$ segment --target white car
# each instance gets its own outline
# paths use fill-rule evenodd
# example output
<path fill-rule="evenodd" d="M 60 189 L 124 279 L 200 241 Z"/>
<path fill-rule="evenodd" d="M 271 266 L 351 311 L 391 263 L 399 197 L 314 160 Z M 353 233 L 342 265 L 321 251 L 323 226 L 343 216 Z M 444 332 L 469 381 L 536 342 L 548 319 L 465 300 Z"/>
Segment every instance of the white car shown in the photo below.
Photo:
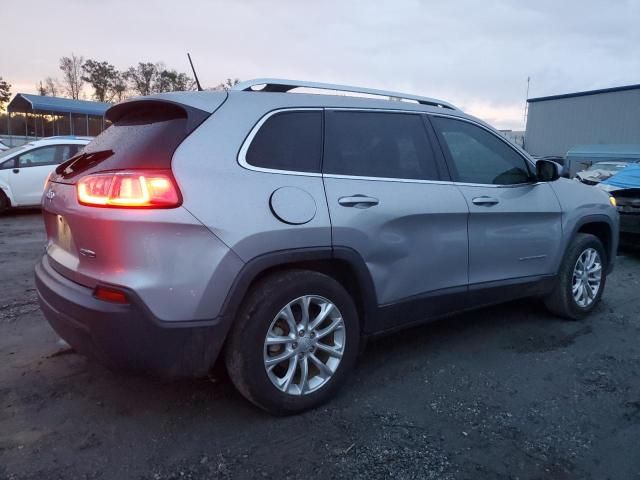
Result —
<path fill-rule="evenodd" d="M 4 151 L 9 149 L 9 147 L 5 145 L 1 140 L 0 143 L 0 152 Z"/>
<path fill-rule="evenodd" d="M 56 166 L 72 157 L 92 140 L 87 137 L 50 137 L 35 141 L 0 152 L 0 214 L 11 207 L 27 207 L 40 205 L 45 182 L 50 172 L 54 170 Z"/>

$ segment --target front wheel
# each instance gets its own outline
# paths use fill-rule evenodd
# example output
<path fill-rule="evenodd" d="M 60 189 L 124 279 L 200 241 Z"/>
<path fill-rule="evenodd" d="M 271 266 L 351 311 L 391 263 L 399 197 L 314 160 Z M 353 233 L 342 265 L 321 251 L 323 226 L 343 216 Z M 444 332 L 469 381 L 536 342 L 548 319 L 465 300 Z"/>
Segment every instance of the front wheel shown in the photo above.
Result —
<path fill-rule="evenodd" d="M 605 286 L 606 276 L 605 272 L 606 266 L 606 255 L 601 241 L 595 236 L 590 234 L 580 233 L 574 239 L 567 250 L 559 272 L 559 279 L 555 289 L 545 300 L 545 304 L 551 312 L 563 317 L 576 320 L 582 319 L 594 309 L 600 300 Z"/>
<path fill-rule="evenodd" d="M 7 211 L 10 205 L 10 203 L 8 199 L 5 194 L 1 191 L 0 192 L 0 215 L 1 215 Z"/>
<path fill-rule="evenodd" d="M 230 378 L 241 394 L 258 406 L 274 414 L 283 415 L 296 413 L 315 407 L 328 400 L 343 382 L 355 363 L 360 337 L 358 315 L 352 299 L 342 286 L 331 277 L 312 271 L 293 270 L 268 276 L 251 289 L 228 340 L 225 359 Z"/>

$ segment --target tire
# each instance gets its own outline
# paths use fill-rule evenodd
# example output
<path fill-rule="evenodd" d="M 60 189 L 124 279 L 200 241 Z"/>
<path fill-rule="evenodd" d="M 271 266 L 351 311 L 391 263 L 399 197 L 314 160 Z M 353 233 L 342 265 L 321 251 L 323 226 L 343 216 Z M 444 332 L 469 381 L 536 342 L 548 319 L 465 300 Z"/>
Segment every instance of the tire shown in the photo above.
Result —
<path fill-rule="evenodd" d="M 558 281 L 554 290 L 545 300 L 545 304 L 549 311 L 561 317 L 573 320 L 582 320 L 596 307 L 600 300 L 605 287 L 607 258 L 603 245 L 597 237 L 591 234 L 579 233 L 575 237 L 568 248 L 560 268 Z M 573 294 L 574 283 L 574 271 L 580 258 L 588 258 L 582 256 L 593 250 L 598 254 L 600 266 L 600 283 L 596 294 L 591 297 L 589 303 L 582 306 Z"/>
<path fill-rule="evenodd" d="M 360 331 L 357 311 L 352 298 L 338 282 L 329 276 L 314 271 L 290 270 L 270 275 L 259 281 L 249 292 L 227 340 L 225 352 L 225 361 L 230 378 L 239 392 L 252 403 L 272 414 L 287 415 L 298 413 L 318 406 L 330 399 L 345 380 L 354 366 L 359 349 Z M 301 338 L 303 305 L 308 305 L 309 317 L 308 329 Z M 277 342 L 291 335 L 295 339 L 269 346 L 265 343 L 268 332 Z M 314 328 L 314 320 L 318 320 L 321 307 L 327 311 L 326 318 Z M 296 353 L 280 363 L 267 367 L 268 362 L 276 362 L 280 355 L 288 356 L 292 351 Z M 294 333 L 288 312 L 293 313 L 294 320 L 298 321 Z M 303 377 L 303 365 L 307 365 L 308 377 Z M 319 369 L 317 361 L 323 362 L 326 368 Z M 305 388 L 303 378 L 309 379 Z M 283 383 L 280 387 L 276 386 L 275 381 Z M 328 308 L 330 303 L 336 308 Z M 292 309 L 286 310 L 287 304 Z"/>
<path fill-rule="evenodd" d="M 10 205 L 10 203 L 8 199 L 5 194 L 1 191 L 0 192 L 0 215 L 4 214 L 8 209 Z"/>

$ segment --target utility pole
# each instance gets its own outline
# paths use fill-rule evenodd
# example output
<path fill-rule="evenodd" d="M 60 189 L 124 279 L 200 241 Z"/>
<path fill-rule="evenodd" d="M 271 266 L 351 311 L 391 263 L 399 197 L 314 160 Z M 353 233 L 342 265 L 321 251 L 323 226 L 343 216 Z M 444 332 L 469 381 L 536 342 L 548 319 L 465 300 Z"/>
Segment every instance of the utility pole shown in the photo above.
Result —
<path fill-rule="evenodd" d="M 530 76 L 528 76 L 527 79 L 526 100 L 525 98 L 524 114 L 523 118 L 524 124 L 524 129 L 526 132 L 526 127 L 528 112 L 528 104 L 530 85 Z"/>

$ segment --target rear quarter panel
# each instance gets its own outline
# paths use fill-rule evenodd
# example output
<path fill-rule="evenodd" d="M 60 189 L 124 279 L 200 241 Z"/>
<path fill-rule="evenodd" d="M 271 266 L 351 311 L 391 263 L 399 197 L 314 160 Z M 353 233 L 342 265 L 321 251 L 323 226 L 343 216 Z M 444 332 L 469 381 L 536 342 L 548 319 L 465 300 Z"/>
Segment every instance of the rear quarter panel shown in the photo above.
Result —
<path fill-rule="evenodd" d="M 74 185 L 50 183 L 42 204 L 47 239 L 46 252 L 55 270 L 77 283 L 92 288 L 98 284 L 120 286 L 134 290 L 159 321 L 171 322 L 214 319 L 218 315 L 235 276 L 243 265 L 240 259 L 184 208 L 144 210 L 91 207 L 78 204 Z M 94 255 L 83 254 L 80 250 L 89 251 Z M 216 279 L 215 285 L 210 282 L 212 278 Z"/>
<path fill-rule="evenodd" d="M 244 262 L 260 255 L 284 249 L 331 246 L 331 233 L 329 216 L 322 178 L 318 176 L 258 172 L 244 168 L 238 162 L 238 155 L 244 140 L 261 117 L 270 111 L 287 106 L 280 101 L 276 103 L 270 94 L 250 94 L 234 95 L 230 94 L 228 100 L 208 119 L 180 145 L 173 157 L 172 168 L 183 195 L 184 206 L 219 238 L 235 251 Z M 271 210 L 270 199 L 275 190 L 282 187 L 296 187 L 308 193 L 315 200 L 316 214 L 310 221 L 301 225 L 291 225 L 278 220 Z"/>

